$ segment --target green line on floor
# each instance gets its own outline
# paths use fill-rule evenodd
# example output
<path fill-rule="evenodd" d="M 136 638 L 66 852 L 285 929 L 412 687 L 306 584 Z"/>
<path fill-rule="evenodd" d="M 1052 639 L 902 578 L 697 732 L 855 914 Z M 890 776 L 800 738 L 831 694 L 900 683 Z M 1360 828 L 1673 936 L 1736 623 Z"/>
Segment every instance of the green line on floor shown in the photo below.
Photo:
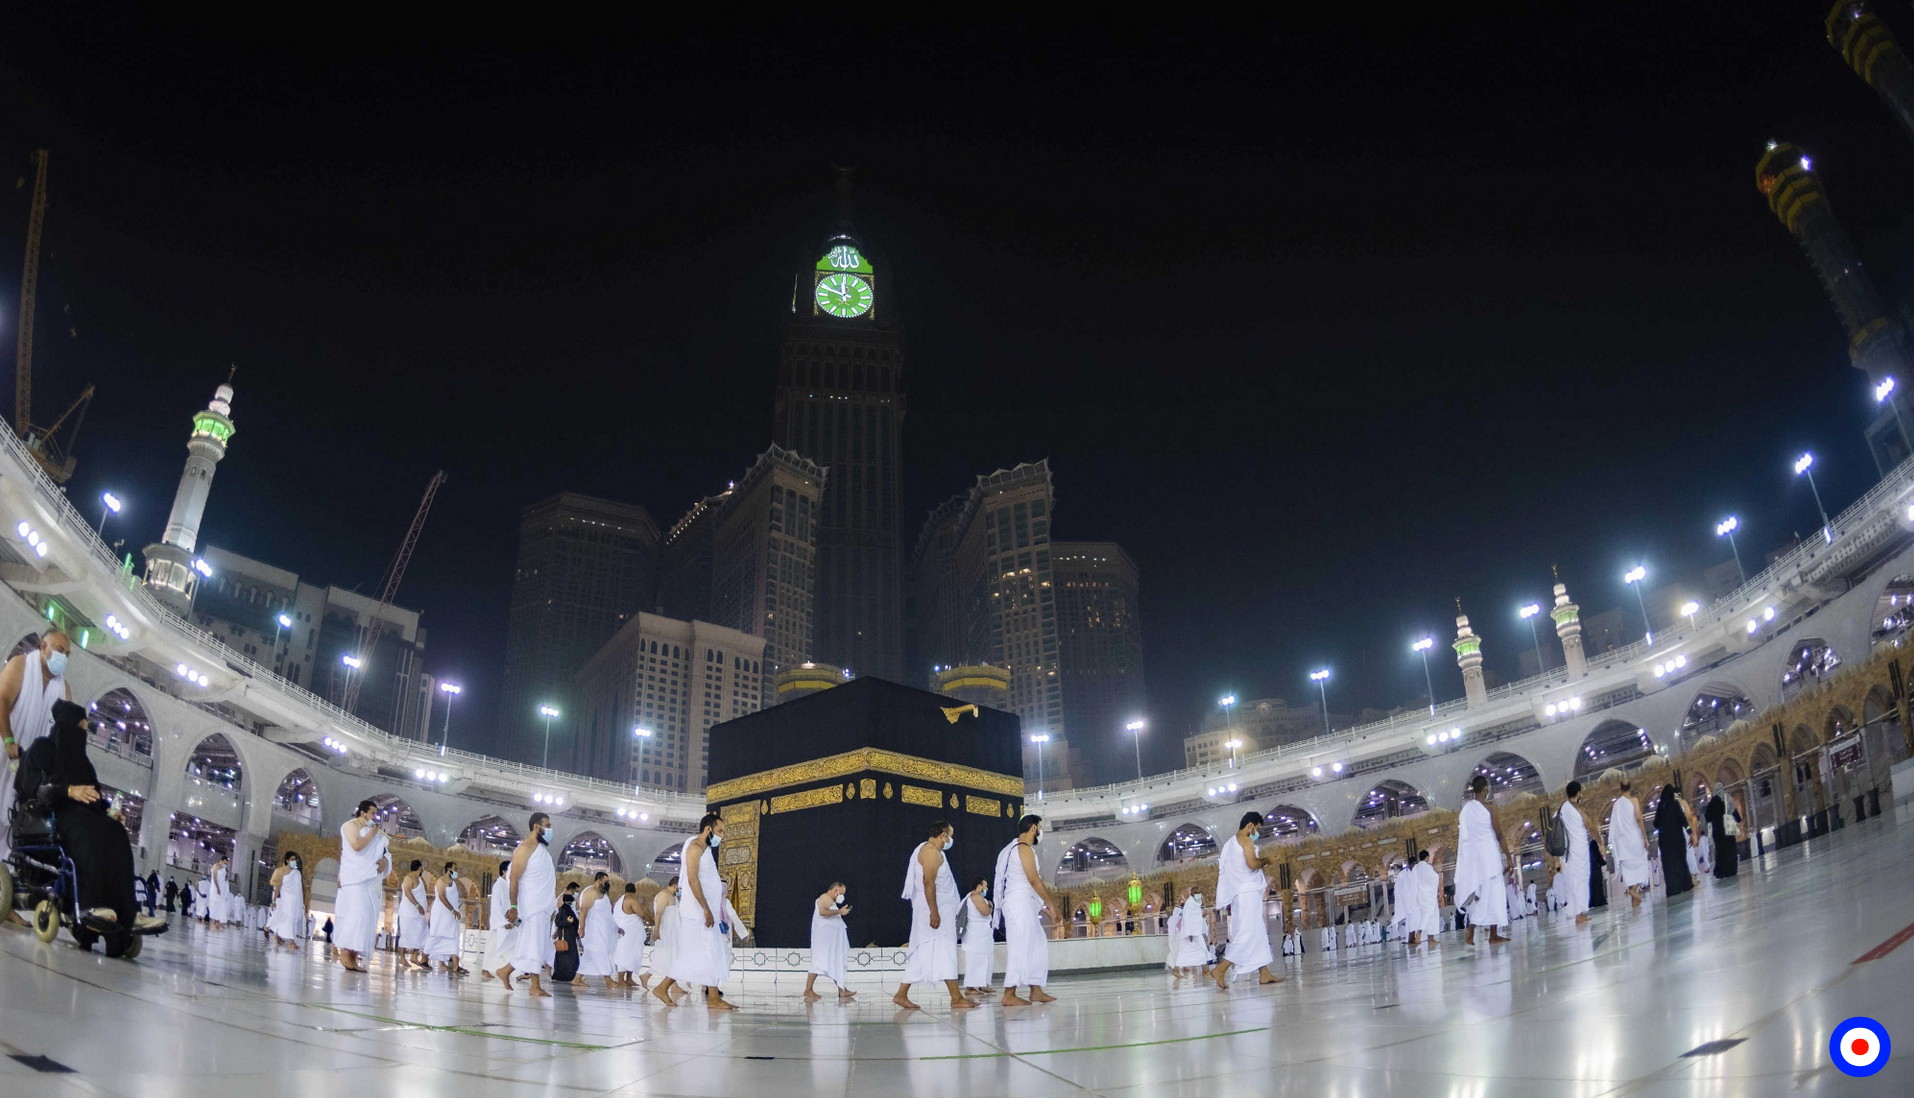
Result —
<path fill-rule="evenodd" d="M 1159 1040 L 1065 1049 L 1046 1049 L 1023 1052 L 1001 1052 L 920 1057 L 921 1060 L 931 1061 L 1038 1056 L 1147 1047 L 1207 1040 L 1259 1032 L 1273 1032 L 1266 1027 L 1255 1027 L 1250 1029 Z"/>
<path fill-rule="evenodd" d="M 612 1047 L 592 1044 L 495 1032 L 461 1026 L 443 1026 L 385 1017 L 322 1004 L 304 1004 L 312 1007 L 387 1024 L 440 1032 L 447 1032 L 493 1039 L 531 1043 L 588 1051 L 602 1051 Z"/>

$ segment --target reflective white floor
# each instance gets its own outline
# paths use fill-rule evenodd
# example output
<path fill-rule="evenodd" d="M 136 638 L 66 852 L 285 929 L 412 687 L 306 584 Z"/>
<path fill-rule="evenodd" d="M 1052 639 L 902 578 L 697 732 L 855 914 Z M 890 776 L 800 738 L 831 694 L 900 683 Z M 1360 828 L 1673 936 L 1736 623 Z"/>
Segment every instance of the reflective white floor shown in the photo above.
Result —
<path fill-rule="evenodd" d="M 859 987 L 860 1003 L 801 1005 L 801 982 L 730 984 L 741 1011 L 724 1017 L 591 990 L 536 1003 L 477 983 L 390 972 L 346 978 L 308 953 L 265 955 L 252 934 L 189 930 L 155 939 L 135 964 L 80 953 L 66 941 L 43 947 L 21 928 L 0 932 L 0 1095 L 240 1096 L 551 1093 L 787 1097 L 803 1094 L 1104 1095 L 1252 1094 L 1365 1095 L 1716 1095 L 1914 1093 L 1914 1043 L 1873 1079 L 1848 1079 L 1828 1062 L 1830 1028 L 1850 1015 L 1871 1015 L 1905 1043 L 1914 1039 L 1914 942 L 1868 963 L 1853 963 L 1914 921 L 1914 823 L 1868 822 L 1745 868 L 1738 880 L 1635 912 L 1611 906 L 1579 933 L 1564 921 L 1520 921 L 1512 946 L 1467 948 L 1452 934 L 1435 956 L 1404 957 L 1399 948 L 1376 947 L 1289 962 L 1288 981 L 1272 989 L 1170 989 L 1162 975 L 1134 973 L 1058 981 L 1055 1005 L 1007 1010 L 993 1005 L 953 1019 L 940 1004 L 907 1018 L 890 1008 L 887 987 Z M 1683 1056 L 1705 1042 L 1742 1039 L 1718 1055 Z M 40 1072 L 21 1058 L 46 1057 L 72 1073 Z"/>

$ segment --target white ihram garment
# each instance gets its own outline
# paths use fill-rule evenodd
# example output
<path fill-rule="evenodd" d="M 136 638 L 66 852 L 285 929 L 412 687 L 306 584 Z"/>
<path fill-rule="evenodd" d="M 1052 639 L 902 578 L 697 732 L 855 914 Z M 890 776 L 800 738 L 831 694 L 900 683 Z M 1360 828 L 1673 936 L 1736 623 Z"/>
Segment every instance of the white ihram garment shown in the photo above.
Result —
<path fill-rule="evenodd" d="M 963 941 L 963 955 L 964 965 L 963 986 L 968 987 L 983 988 L 991 986 L 994 962 L 995 937 L 992 926 L 992 918 L 981 913 L 973 898 L 967 896 L 962 903 L 969 906 Z"/>
<path fill-rule="evenodd" d="M 1267 878 L 1261 870 L 1250 868 L 1242 842 L 1234 837 L 1223 844 L 1218 863 L 1219 868 L 1217 904 L 1229 907 L 1229 939 L 1223 958 L 1237 969 L 1260 969 L 1272 963 L 1273 957 L 1269 941 L 1263 898 L 1267 889 Z M 1249 857 L 1257 857 L 1259 853 L 1252 844 L 1247 853 Z"/>
<path fill-rule="evenodd" d="M 402 880 L 401 896 L 397 905 L 398 943 L 400 949 L 408 951 L 425 949 L 430 936 L 431 910 L 436 901 L 429 894 L 421 874 L 408 888 Z M 419 908 L 426 909 L 422 915 Z"/>
<path fill-rule="evenodd" d="M 354 851 L 347 836 L 355 830 L 361 835 L 375 830 L 371 824 L 362 825 L 355 817 L 340 825 L 341 843 L 332 942 L 337 950 L 366 954 L 372 950 L 377 930 L 383 878 L 376 865 L 387 853 L 387 838 L 378 833 L 360 850 Z"/>
<path fill-rule="evenodd" d="M 939 921 L 935 929 L 930 924 L 930 899 L 925 893 L 922 869 L 918 860 L 927 843 L 919 843 L 910 856 L 902 897 L 911 903 L 912 919 L 907 958 L 902 982 L 906 984 L 930 983 L 957 980 L 959 975 L 957 917 L 963 898 L 957 887 L 947 859 L 941 859 L 933 884 Z"/>
<path fill-rule="evenodd" d="M 303 889 L 303 879 L 301 871 L 296 868 L 289 868 L 281 880 L 279 896 L 273 907 L 266 928 L 279 939 L 291 941 L 305 937 L 307 918 Z"/>
<path fill-rule="evenodd" d="M 1509 925 L 1502 853 L 1486 804 L 1472 799 L 1465 803 L 1458 817 L 1459 846 L 1455 877 L 1456 904 L 1467 908 L 1469 925 L 1497 927 Z"/>
<path fill-rule="evenodd" d="M 723 883 L 717 869 L 717 849 L 707 847 L 699 859 L 698 882 L 711 914 L 711 926 L 705 926 L 705 910 L 687 883 L 677 905 L 677 920 L 671 932 L 674 937 L 671 966 L 666 974 L 679 983 L 708 988 L 719 986 L 728 973 L 726 933 L 719 925 L 724 921 L 725 901 Z M 694 845 L 704 841 L 694 835 L 681 846 L 681 865 L 690 866 Z"/>
<path fill-rule="evenodd" d="M 554 868 L 546 843 L 540 842 L 535 845 L 517 882 L 517 925 L 513 932 L 510 965 L 516 974 L 540 975 L 542 968 L 553 963 L 555 952 L 553 942 L 553 915 L 557 906 Z"/>
<path fill-rule="evenodd" d="M 581 939 L 578 975 L 589 977 L 604 977 L 612 975 L 615 969 L 614 955 L 618 942 L 618 929 L 612 908 L 618 901 L 607 895 L 602 895 L 593 902 L 585 917 Z"/>
<path fill-rule="evenodd" d="M 1172 942 L 1172 968 L 1182 969 L 1207 967 L 1211 960 L 1202 906 L 1199 898 L 1192 896 L 1176 913 L 1177 924 Z"/>
<path fill-rule="evenodd" d="M 842 916 L 827 917 L 819 913 L 814 901 L 810 927 L 810 951 L 809 974 L 827 977 L 842 989 L 846 978 L 848 963 L 848 929 Z M 842 907 L 841 902 L 833 900 L 833 908 Z"/>
<path fill-rule="evenodd" d="M 1650 862 L 1639 818 L 1632 799 L 1624 797 L 1615 800 L 1610 817 L 1610 851 L 1617 875 L 1623 888 L 1648 886 L 1650 882 Z"/>
<path fill-rule="evenodd" d="M 996 914 L 1005 930 L 1006 956 L 1004 984 L 1007 991 L 1017 987 L 1040 987 L 1048 982 L 1048 942 L 1042 926 L 1043 900 L 1032 887 L 1018 852 L 1021 839 L 1013 841 L 999 852 L 995 868 L 995 884 L 998 898 Z"/>
<path fill-rule="evenodd" d="M 1420 861 L 1408 874 L 1411 903 L 1408 930 L 1430 937 L 1438 936 L 1441 931 L 1440 902 L 1440 874 L 1429 862 Z"/>
<path fill-rule="evenodd" d="M 1590 907 L 1591 877 L 1590 842 L 1586 824 L 1578 809 L 1566 800 L 1558 809 L 1557 815 L 1566 834 L 1568 850 L 1563 860 L 1563 869 L 1556 879 L 1565 896 L 1567 914 L 1573 916 L 1586 914 Z"/>
<path fill-rule="evenodd" d="M 445 882 L 446 902 L 441 902 L 435 896 L 430 908 L 429 927 L 424 950 L 428 959 L 447 962 L 457 961 L 460 951 L 461 912 L 462 894 L 457 880 L 449 879 Z"/>
<path fill-rule="evenodd" d="M 615 973 L 636 973 L 642 969 L 646 933 L 644 920 L 639 914 L 625 911 L 622 898 L 610 898 L 603 902 L 610 903 L 615 929 L 620 932 L 612 953 L 612 967 Z"/>
<path fill-rule="evenodd" d="M 25 655 L 20 693 L 10 711 L 10 726 L 18 748 L 23 755 L 29 746 L 49 733 L 52 727 L 51 704 L 67 697 L 65 679 L 58 676 L 46 682 L 42 653 L 36 648 Z M 15 800 L 13 776 L 0 769 L 0 823 L 0 859 L 10 855 L 10 813 Z"/>
<path fill-rule="evenodd" d="M 481 963 L 481 971 L 494 973 L 510 961 L 512 949 L 511 942 L 513 931 L 508 928 L 508 921 L 505 913 L 510 906 L 509 893 L 509 875 L 503 874 L 493 881 L 488 906 L 488 930 L 486 951 Z"/>

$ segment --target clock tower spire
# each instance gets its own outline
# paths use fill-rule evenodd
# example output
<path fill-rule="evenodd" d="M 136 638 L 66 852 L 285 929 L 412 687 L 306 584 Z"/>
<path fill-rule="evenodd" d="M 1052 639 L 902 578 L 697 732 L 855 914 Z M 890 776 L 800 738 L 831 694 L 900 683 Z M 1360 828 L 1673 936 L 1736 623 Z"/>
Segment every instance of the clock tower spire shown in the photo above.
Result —
<path fill-rule="evenodd" d="M 776 379 L 773 442 L 826 468 L 827 476 L 818 506 L 817 601 L 814 619 L 815 659 L 859 674 L 903 682 L 901 507 L 901 428 L 905 410 L 903 327 L 888 305 L 885 265 L 874 261 L 851 229 L 852 168 L 836 168 L 837 227 L 795 276 L 791 312 L 783 331 Z"/>

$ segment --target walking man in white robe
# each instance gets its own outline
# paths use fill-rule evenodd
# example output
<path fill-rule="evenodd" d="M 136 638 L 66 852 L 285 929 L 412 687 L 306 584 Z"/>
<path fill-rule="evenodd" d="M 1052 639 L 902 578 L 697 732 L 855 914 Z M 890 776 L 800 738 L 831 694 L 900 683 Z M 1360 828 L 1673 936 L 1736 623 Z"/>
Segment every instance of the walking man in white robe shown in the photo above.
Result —
<path fill-rule="evenodd" d="M 1427 849 L 1419 852 L 1417 864 L 1406 874 L 1408 902 L 1405 906 L 1410 913 L 1408 943 L 1411 947 L 1420 944 L 1436 945 L 1441 930 L 1440 901 L 1441 886 L 1439 873 L 1432 864 Z"/>
<path fill-rule="evenodd" d="M 910 985 L 943 981 L 949 994 L 951 1010 L 973 1009 L 979 1004 L 964 995 L 959 986 L 959 952 L 956 919 L 962 899 L 945 854 L 954 843 L 954 827 L 942 818 L 932 823 L 929 838 L 914 849 L 909 860 L 902 896 L 912 904 L 912 927 L 903 979 L 892 1001 L 907 1012 L 922 1009 L 909 998 Z"/>
<path fill-rule="evenodd" d="M 1223 844 L 1220 854 L 1216 904 L 1228 909 L 1228 942 L 1222 960 L 1211 973 L 1219 989 L 1226 989 L 1232 969 L 1259 969 L 1259 984 L 1266 985 L 1282 981 L 1270 968 L 1273 961 L 1264 907 L 1269 882 L 1264 872 L 1272 859 L 1261 855 L 1252 838 L 1264 824 L 1264 816 L 1253 810 L 1242 815 L 1236 834 Z"/>
<path fill-rule="evenodd" d="M 341 841 L 337 887 L 334 906 L 334 929 L 331 939 L 343 969 L 354 972 L 366 972 L 362 960 L 373 950 L 383 892 L 383 881 L 390 868 L 386 836 L 372 820 L 378 804 L 369 799 L 358 803 L 356 814 L 340 826 Z"/>
<path fill-rule="evenodd" d="M 1193 887 L 1186 887 L 1184 898 L 1173 919 L 1170 966 L 1175 982 L 1179 984 L 1184 975 L 1208 975 L 1211 956 L 1207 936 L 1201 893 Z"/>
<path fill-rule="evenodd" d="M 1039 875 L 1034 850 L 1041 836 L 1042 818 L 1034 814 L 1020 817 L 1018 838 L 999 852 L 995 866 L 995 886 L 998 896 L 997 913 L 1006 937 L 1005 1007 L 1055 1001 L 1042 989 L 1048 978 L 1048 943 L 1042 924 L 1042 914 L 1047 910 L 1054 924 L 1062 922 L 1062 915 Z M 1031 993 L 1028 1000 L 1015 994 L 1018 986 L 1028 987 Z"/>
<path fill-rule="evenodd" d="M 1621 782 L 1621 795 L 1611 805 L 1609 833 L 1615 871 L 1633 906 L 1640 907 L 1644 892 L 1651 883 L 1650 862 L 1640 808 L 1631 794 L 1629 781 L 1625 778 Z"/>
<path fill-rule="evenodd" d="M 810 932 L 810 961 L 803 998 L 808 1002 L 823 998 L 813 990 L 815 981 L 820 974 L 836 984 L 839 1001 L 849 1001 L 855 995 L 845 987 L 848 959 L 848 930 L 843 918 L 850 913 L 851 906 L 842 902 L 848 890 L 843 882 L 834 882 L 814 903 Z"/>
<path fill-rule="evenodd" d="M 400 883 L 399 897 L 395 905 L 397 925 L 397 942 L 402 962 L 413 970 L 429 970 L 431 964 L 424 950 L 430 935 L 432 892 L 422 860 L 413 859 Z"/>
<path fill-rule="evenodd" d="M 967 994 L 986 994 L 991 990 L 995 948 L 994 921 L 994 907 L 988 898 L 990 883 L 987 878 L 977 878 L 963 902 L 965 918 L 962 934 L 964 965 L 964 989 Z"/>
<path fill-rule="evenodd" d="M 491 980 L 509 960 L 511 952 L 509 921 L 505 914 L 510 905 L 509 890 L 510 860 L 502 860 L 498 865 L 498 873 L 489 893 L 487 946 L 481 963 L 481 980 Z"/>
<path fill-rule="evenodd" d="M 517 846 L 509 869 L 506 913 L 512 941 L 511 960 L 495 972 L 507 992 L 513 991 L 513 972 L 522 969 L 529 980 L 529 993 L 532 998 L 551 997 L 540 985 L 540 971 L 553 963 L 553 916 L 557 907 L 555 870 L 548 849 L 551 824 L 549 814 L 536 811 L 528 821 L 528 836 Z"/>
<path fill-rule="evenodd" d="M 686 841 L 680 851 L 688 900 L 681 898 L 677 906 L 678 921 L 671 932 L 674 937 L 671 966 L 664 979 L 651 993 L 669 1006 L 676 1006 L 671 989 L 686 984 L 704 987 L 708 1009 L 726 1011 L 736 1009 L 722 998 L 719 986 L 728 973 L 727 924 L 722 917 L 726 909 L 723 882 L 717 868 L 717 853 L 723 839 L 724 824 L 718 813 L 707 813 L 701 820 L 698 833 Z"/>
<path fill-rule="evenodd" d="M 1574 915 L 1577 928 L 1590 922 L 1591 887 L 1592 883 L 1591 841 L 1597 850 L 1601 850 L 1599 831 L 1593 834 L 1577 803 L 1583 787 L 1579 781 L 1570 781 L 1565 789 L 1565 800 L 1556 812 L 1567 838 L 1568 850 L 1556 879 L 1564 889 L 1568 913 Z"/>
<path fill-rule="evenodd" d="M 52 705 L 57 700 L 72 700 L 64 674 L 70 655 L 70 641 L 62 631 L 50 628 L 42 637 L 39 647 L 9 660 L 0 672 L 0 738 L 7 760 L 18 760 L 26 749 L 53 730 Z M 0 772 L 0 817 L 0 860 L 10 855 L 10 811 L 15 799 L 13 776 Z"/>
<path fill-rule="evenodd" d="M 1485 775 L 1477 774 L 1471 781 L 1472 798 L 1464 804 L 1458 818 L 1458 853 L 1455 877 L 1457 905 L 1467 910 L 1469 920 L 1464 943 L 1474 945 L 1477 926 L 1491 927 L 1489 944 L 1504 944 L 1510 939 L 1500 931 L 1509 925 L 1505 871 L 1508 861 L 1502 850 L 1499 829 L 1492 808 L 1488 805 L 1490 783 Z"/>

